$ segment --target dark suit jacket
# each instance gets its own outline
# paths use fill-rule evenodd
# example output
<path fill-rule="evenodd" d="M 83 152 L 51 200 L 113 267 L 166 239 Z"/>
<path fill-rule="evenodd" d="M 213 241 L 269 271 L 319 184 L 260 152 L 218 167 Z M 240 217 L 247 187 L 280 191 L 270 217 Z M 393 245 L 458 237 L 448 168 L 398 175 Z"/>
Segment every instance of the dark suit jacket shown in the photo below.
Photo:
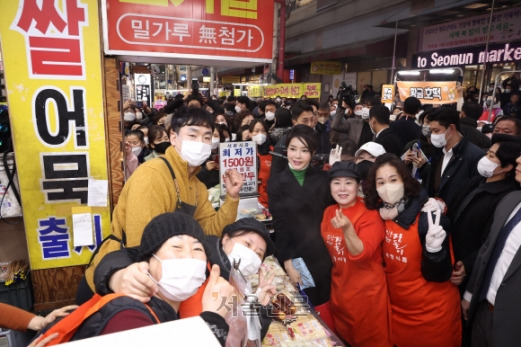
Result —
<path fill-rule="evenodd" d="M 392 153 L 399 157 L 401 156 L 403 147 L 402 142 L 396 133 L 390 128 L 386 128 L 380 132 L 374 141 L 375 142 L 383 146 L 387 153 Z"/>
<path fill-rule="evenodd" d="M 429 196 L 433 197 L 436 196 L 442 198 L 450 209 L 459 189 L 471 178 L 478 175 L 477 166 L 478 162 L 486 153 L 463 137 L 459 143 L 452 148 L 453 155 L 441 177 L 439 186 L 437 192 L 434 187 L 435 176 L 438 166 L 443 159 L 444 155 L 441 148 L 436 150 L 432 157 L 426 186 Z"/>
<path fill-rule="evenodd" d="M 399 119 L 395 121 L 390 123 L 390 127 L 400 139 L 402 144 L 402 148 L 409 142 L 420 137 L 422 133 L 422 129 L 421 126 L 417 124 L 414 118 L 404 116 Z"/>
<path fill-rule="evenodd" d="M 473 119 L 468 117 L 460 118 L 460 124 L 462 133 L 470 142 L 483 149 L 488 149 L 491 145 L 491 140 L 485 135 L 481 131 L 477 130 L 477 121 Z"/>
<path fill-rule="evenodd" d="M 494 309 L 493 319 L 492 342 L 494 346 L 518 346 L 521 342 L 521 330 L 520 326 L 521 318 L 521 247 L 516 253 L 497 292 Z M 521 201 L 521 191 L 517 191 L 509 194 L 499 203 L 495 211 L 494 220 L 490 230 L 490 234 L 485 243 L 481 248 L 476 261 L 473 272 L 469 280 L 467 288 L 473 295 L 469 312 L 469 325 L 472 320 L 479 302 L 479 295 L 489 261 L 500 230 L 505 224 L 507 219 L 514 209 Z"/>

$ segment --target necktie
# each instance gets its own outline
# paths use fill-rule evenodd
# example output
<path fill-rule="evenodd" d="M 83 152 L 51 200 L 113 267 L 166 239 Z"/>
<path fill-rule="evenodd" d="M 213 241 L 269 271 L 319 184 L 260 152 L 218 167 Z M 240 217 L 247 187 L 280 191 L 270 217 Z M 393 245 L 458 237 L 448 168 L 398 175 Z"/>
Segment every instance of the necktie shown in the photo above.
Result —
<path fill-rule="evenodd" d="M 521 220 L 521 208 L 516 213 L 503 227 L 500 232 L 498 236 L 491 256 L 488 263 L 487 268 L 479 297 L 480 301 L 486 298 L 487 293 L 491 282 L 492 275 L 497 264 L 500 255 L 505 245 L 507 239 L 509 235 L 513 229 Z"/>

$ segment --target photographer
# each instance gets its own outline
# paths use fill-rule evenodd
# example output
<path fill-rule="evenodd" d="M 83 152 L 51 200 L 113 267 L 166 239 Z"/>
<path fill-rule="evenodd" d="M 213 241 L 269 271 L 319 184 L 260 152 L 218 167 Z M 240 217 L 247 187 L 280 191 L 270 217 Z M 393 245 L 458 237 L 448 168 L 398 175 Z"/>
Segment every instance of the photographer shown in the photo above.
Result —
<path fill-rule="evenodd" d="M 369 107 L 354 103 L 358 96 L 351 86 L 347 86 L 343 81 L 337 97 L 339 100 L 339 105 L 336 114 L 331 123 L 331 141 L 333 146 L 342 142 L 347 138 L 351 139 L 357 144 L 358 148 L 367 142 L 372 141 L 373 135 L 368 124 L 369 114 L 369 109 L 373 106 L 379 104 L 379 100 L 371 97 Z M 353 109 L 361 109 L 359 112 L 353 112 Z"/>

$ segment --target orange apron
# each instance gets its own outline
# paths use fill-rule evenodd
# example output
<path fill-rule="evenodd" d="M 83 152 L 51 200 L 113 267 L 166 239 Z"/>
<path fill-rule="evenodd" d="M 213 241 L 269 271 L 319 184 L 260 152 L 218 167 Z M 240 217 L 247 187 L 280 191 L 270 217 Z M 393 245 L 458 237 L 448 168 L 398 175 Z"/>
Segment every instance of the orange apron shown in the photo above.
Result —
<path fill-rule="evenodd" d="M 392 221 L 384 221 L 386 229 L 386 234 L 383 246 L 384 258 L 386 265 L 385 269 L 391 307 L 391 342 L 397 346 L 448 347 L 461 345 L 460 298 L 458 288 L 449 281 L 443 282 L 429 282 L 425 280 L 421 273 L 422 249 L 418 232 L 418 215 L 408 231 Z"/>

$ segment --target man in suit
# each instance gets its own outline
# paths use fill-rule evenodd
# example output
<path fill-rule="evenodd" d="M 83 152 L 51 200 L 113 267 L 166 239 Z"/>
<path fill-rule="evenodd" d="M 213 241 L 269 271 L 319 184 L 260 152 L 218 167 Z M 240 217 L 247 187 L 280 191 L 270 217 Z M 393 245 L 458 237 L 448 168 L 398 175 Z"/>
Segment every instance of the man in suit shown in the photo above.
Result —
<path fill-rule="evenodd" d="M 437 148 L 432 157 L 426 186 L 429 196 L 442 198 L 449 209 L 453 208 L 452 204 L 454 200 L 458 195 L 458 190 L 471 178 L 479 174 L 477 170 L 477 162 L 486 154 L 483 150 L 470 142 L 462 135 L 460 123 L 459 113 L 456 109 L 446 106 L 442 106 L 431 112 L 427 116 L 431 133 L 430 139 L 433 146 Z"/>
<path fill-rule="evenodd" d="M 421 102 L 415 97 L 408 97 L 403 103 L 403 113 L 398 120 L 395 121 L 390 124 L 390 127 L 397 135 L 398 133 L 402 144 L 402 148 L 406 146 L 410 141 L 417 140 L 421 135 L 421 126 L 416 123 L 416 116 L 421 108 Z"/>
<path fill-rule="evenodd" d="M 402 142 L 397 134 L 389 127 L 390 121 L 390 111 L 385 105 L 381 105 L 370 108 L 369 119 L 369 124 L 371 131 L 375 134 L 375 138 L 373 141 L 383 146 L 387 153 L 392 153 L 400 157 L 402 153 Z"/>
<path fill-rule="evenodd" d="M 517 346 L 521 344 L 521 330 L 519 324 L 521 320 L 521 191 L 516 191 L 505 196 L 496 208 L 493 222 L 489 236 L 479 253 L 462 302 L 462 311 L 468 325 L 472 327 L 472 346 Z M 517 157 L 516 177 L 517 182 L 521 183 L 521 157 Z"/>

